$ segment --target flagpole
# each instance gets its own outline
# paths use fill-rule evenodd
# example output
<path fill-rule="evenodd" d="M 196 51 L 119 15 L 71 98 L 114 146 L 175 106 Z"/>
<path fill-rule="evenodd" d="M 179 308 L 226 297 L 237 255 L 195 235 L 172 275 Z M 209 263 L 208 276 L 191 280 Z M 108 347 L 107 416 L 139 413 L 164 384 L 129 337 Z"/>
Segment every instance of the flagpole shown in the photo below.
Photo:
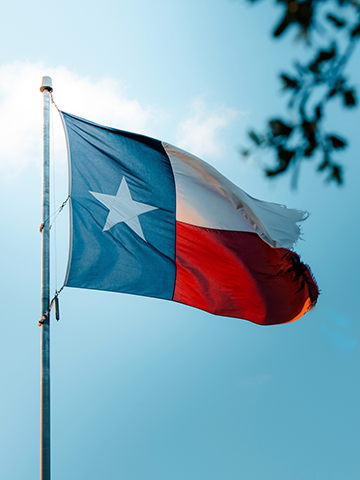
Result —
<path fill-rule="evenodd" d="M 43 189 L 42 212 L 42 271 L 41 298 L 42 318 L 40 323 L 41 329 L 41 388 L 40 431 L 40 480 L 50 480 L 50 348 L 50 326 L 49 322 L 50 318 L 49 308 L 50 298 L 50 232 L 49 227 L 50 205 L 50 93 L 52 90 L 52 81 L 50 77 L 44 75 L 40 90 L 43 94 Z"/>

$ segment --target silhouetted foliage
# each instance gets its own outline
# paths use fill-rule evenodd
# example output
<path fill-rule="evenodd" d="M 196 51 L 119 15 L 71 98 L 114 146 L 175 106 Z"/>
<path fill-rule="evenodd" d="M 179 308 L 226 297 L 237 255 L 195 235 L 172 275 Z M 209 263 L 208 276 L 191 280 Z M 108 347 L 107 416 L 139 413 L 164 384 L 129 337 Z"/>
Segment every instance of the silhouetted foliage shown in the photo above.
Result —
<path fill-rule="evenodd" d="M 273 37 L 280 37 L 292 24 L 298 27 L 300 39 L 306 42 L 311 52 L 310 61 L 305 64 L 295 62 L 293 73 L 281 72 L 280 78 L 284 92 L 290 96 L 287 107 L 292 120 L 284 118 L 274 118 L 270 120 L 264 133 L 250 131 L 249 136 L 253 143 L 253 147 L 241 150 L 242 156 L 247 157 L 255 151 L 262 149 L 273 150 L 277 162 L 274 168 L 265 168 L 265 174 L 269 177 L 274 177 L 287 171 L 304 160 L 312 159 L 318 163 L 317 171 L 326 173 L 326 180 L 339 185 L 343 183 L 343 167 L 334 160 L 334 154 L 347 146 L 347 141 L 336 133 L 326 132 L 323 120 L 328 103 L 339 98 L 345 108 L 351 108 L 357 105 L 357 95 L 354 87 L 343 72 L 350 59 L 356 44 L 360 39 L 360 0 L 335 0 L 331 2 L 326 0 L 276 0 L 283 8 L 282 16 L 273 33 Z M 319 48 L 314 41 L 315 32 L 324 32 L 330 30 L 330 36 L 326 34 L 327 46 Z M 298 168 L 294 168 L 293 184 L 295 187 L 297 180 Z M 326 5 L 333 11 L 326 11 Z M 337 15 L 341 11 L 344 15 Z M 248 0 L 254 3 L 257 0 Z"/>

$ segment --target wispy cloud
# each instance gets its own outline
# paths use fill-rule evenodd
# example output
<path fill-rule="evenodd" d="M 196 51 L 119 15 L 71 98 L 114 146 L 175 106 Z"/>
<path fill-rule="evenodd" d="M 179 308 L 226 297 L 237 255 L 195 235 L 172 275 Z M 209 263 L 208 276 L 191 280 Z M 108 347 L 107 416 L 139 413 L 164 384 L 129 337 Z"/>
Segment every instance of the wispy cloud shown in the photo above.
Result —
<path fill-rule="evenodd" d="M 46 66 L 42 63 L 15 62 L 0 66 L 0 171 L 7 171 L 15 174 L 29 164 L 41 164 L 42 153 L 42 103 L 39 89 L 43 75 L 52 76 L 54 84 L 55 100 L 61 109 L 95 121 L 123 129 L 140 132 L 144 132 L 147 124 L 153 121 L 156 112 L 141 105 L 138 100 L 128 98 L 125 88 L 117 80 L 107 77 L 95 81 L 88 77 L 83 77 L 62 66 L 54 67 Z M 60 127 L 55 134 L 55 144 L 63 150 L 64 138 Z M 56 117 L 55 121 L 60 122 Z"/>
<path fill-rule="evenodd" d="M 219 131 L 228 125 L 238 116 L 239 112 L 234 109 L 223 106 L 210 110 L 202 99 L 197 99 L 192 103 L 188 118 L 181 122 L 178 128 L 177 139 L 177 145 L 182 148 L 201 157 L 211 156 L 213 157 L 219 155 L 223 146 L 219 138 Z"/>
<path fill-rule="evenodd" d="M 171 115 L 163 109 L 146 106 L 134 98 L 130 98 L 124 85 L 116 79 L 107 76 L 97 80 L 77 74 L 64 66 L 48 66 L 41 62 L 16 62 L 0 65 L 0 173 L 17 174 L 30 165 L 40 167 L 42 160 L 42 101 L 39 89 L 43 75 L 49 75 L 53 78 L 55 100 L 60 109 L 99 123 L 126 130 L 157 136 L 161 125 L 159 138 L 167 140 L 160 132 L 167 130 L 166 135 L 173 136 L 169 130 L 169 119 Z M 234 109 L 223 106 L 210 109 L 203 99 L 197 99 L 190 105 L 187 118 L 179 123 L 175 117 L 171 122 L 176 142 L 178 146 L 204 158 L 220 156 L 224 150 L 220 132 L 236 118 L 239 112 Z M 52 133 L 53 146 L 51 147 L 57 162 L 66 160 L 65 140 L 59 116 L 54 110 Z"/>

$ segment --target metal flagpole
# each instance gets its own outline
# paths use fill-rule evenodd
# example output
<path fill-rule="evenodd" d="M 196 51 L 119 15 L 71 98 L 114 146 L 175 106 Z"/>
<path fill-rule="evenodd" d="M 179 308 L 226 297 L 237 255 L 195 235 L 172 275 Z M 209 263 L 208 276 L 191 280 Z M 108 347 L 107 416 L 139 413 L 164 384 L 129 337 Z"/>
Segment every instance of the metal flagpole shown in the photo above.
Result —
<path fill-rule="evenodd" d="M 42 214 L 42 228 L 40 229 L 42 233 L 42 273 L 41 298 L 42 318 L 40 322 L 41 330 L 41 391 L 40 436 L 40 480 L 50 480 L 50 354 L 49 348 L 50 346 L 50 313 L 49 309 L 50 297 L 50 232 L 49 227 L 50 205 L 50 93 L 52 90 L 52 81 L 50 77 L 44 75 L 40 90 L 43 94 L 43 191 Z"/>

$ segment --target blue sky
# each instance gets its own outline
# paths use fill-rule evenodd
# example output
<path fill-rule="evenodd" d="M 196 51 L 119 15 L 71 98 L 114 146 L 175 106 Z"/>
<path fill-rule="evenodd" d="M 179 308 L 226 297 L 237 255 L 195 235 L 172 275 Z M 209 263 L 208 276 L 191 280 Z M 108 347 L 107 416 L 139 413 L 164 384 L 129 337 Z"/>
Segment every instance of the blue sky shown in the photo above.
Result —
<path fill-rule="evenodd" d="M 52 479 L 197 480 L 251 480 L 356 479 L 359 471 L 359 334 L 358 225 L 359 187 L 359 108 L 345 113 L 335 101 L 326 120 L 328 127 L 349 138 L 349 148 L 339 157 L 345 164 L 345 187 L 324 184 L 311 162 L 302 168 L 298 191 L 291 191 L 289 177 L 268 183 L 258 167 L 265 159 L 257 155 L 245 164 L 237 154 L 251 126 L 262 126 L 269 116 L 283 113 L 286 99 L 281 94 L 277 74 L 284 68 L 288 71 L 295 54 L 304 59 L 310 52 L 299 43 L 293 43 L 294 30 L 278 43 L 269 37 L 280 12 L 267 1 L 252 7 L 241 1 L 106 1 L 99 4 L 81 1 L 7 3 L 2 9 L 0 91 L 1 304 L 0 367 L 1 397 L 0 478 L 12 480 L 39 478 L 39 398 L 40 318 L 41 184 L 42 96 L 39 91 L 42 75 L 52 75 L 55 99 L 61 109 L 97 122 L 149 135 L 180 146 L 202 157 L 253 196 L 309 211 L 311 215 L 303 225 L 304 238 L 295 249 L 311 267 L 322 292 L 316 309 L 290 325 L 263 328 L 241 320 L 218 317 L 168 301 L 66 288 L 60 298 L 61 322 L 51 324 L 52 400 Z M 57 113 L 53 111 L 53 205 L 59 206 L 67 195 L 67 173 L 65 143 Z M 61 285 L 66 265 L 68 238 L 68 212 L 65 208 L 52 231 L 52 290 Z M 360 88 L 359 50 L 347 72 Z"/>

